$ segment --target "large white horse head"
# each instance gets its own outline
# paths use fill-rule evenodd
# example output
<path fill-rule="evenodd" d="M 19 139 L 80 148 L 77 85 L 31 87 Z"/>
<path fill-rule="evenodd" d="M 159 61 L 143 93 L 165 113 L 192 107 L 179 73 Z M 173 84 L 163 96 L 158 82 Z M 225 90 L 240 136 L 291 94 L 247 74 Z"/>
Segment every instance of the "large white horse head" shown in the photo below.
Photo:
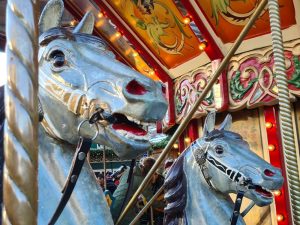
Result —
<path fill-rule="evenodd" d="M 39 53 L 39 94 L 40 102 L 44 112 L 44 119 L 42 123 L 47 132 L 54 137 L 75 144 L 79 138 L 77 127 L 80 122 L 89 118 L 96 110 L 101 110 L 112 119 L 114 123 L 103 120 L 92 126 L 86 124 L 81 127 L 80 133 L 87 137 L 92 137 L 97 127 L 99 134 L 94 142 L 111 147 L 119 157 L 131 158 L 147 150 L 150 145 L 148 141 L 147 132 L 142 126 L 162 119 L 167 109 L 167 104 L 162 92 L 161 84 L 146 77 L 117 61 L 103 40 L 91 35 L 94 25 L 94 17 L 91 13 L 87 13 L 80 23 L 72 30 L 60 27 L 61 20 L 64 7 L 62 0 L 50 0 L 44 9 L 39 22 L 40 34 L 39 42 L 40 46 Z"/>
<path fill-rule="evenodd" d="M 267 205 L 271 203 L 273 199 L 272 190 L 280 189 L 283 183 L 283 178 L 279 169 L 274 167 L 250 150 L 249 144 L 237 133 L 229 131 L 232 121 L 231 115 L 228 115 L 221 125 L 219 129 L 215 129 L 215 113 L 211 113 L 207 116 L 204 127 L 203 147 L 207 149 L 206 153 L 208 172 L 212 186 L 222 193 L 236 193 L 240 190 L 245 192 L 246 197 L 254 201 L 256 205 L 261 206 Z"/>

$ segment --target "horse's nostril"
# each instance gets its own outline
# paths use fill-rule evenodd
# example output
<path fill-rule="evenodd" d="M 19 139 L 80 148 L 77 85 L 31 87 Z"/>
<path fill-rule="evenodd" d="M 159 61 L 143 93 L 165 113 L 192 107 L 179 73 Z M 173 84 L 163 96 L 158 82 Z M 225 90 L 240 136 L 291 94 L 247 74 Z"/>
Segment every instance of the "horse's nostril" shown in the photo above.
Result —
<path fill-rule="evenodd" d="M 264 172 L 265 175 L 271 177 L 275 175 L 275 173 L 267 169 L 265 169 Z"/>
<path fill-rule="evenodd" d="M 138 95 L 142 95 L 146 93 L 147 91 L 144 86 L 143 86 L 135 80 L 133 80 L 129 82 L 126 87 L 127 92 L 131 94 Z"/>

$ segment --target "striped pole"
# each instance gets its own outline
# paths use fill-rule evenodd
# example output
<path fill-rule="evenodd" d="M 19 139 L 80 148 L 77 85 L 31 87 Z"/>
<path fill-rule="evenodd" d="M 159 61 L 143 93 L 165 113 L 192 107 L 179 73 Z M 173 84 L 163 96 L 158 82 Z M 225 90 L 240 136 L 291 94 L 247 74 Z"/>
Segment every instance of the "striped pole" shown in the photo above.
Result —
<path fill-rule="evenodd" d="M 281 133 L 282 142 L 285 161 L 288 186 L 291 203 L 293 224 L 300 224 L 300 186 L 298 165 L 297 158 L 297 151 L 296 153 L 294 134 L 292 119 L 291 108 L 289 96 L 289 91 L 287 83 L 286 68 L 285 64 L 284 49 L 283 45 L 280 19 L 279 10 L 278 0 L 269 0 L 268 3 L 270 18 L 272 41 L 274 57 L 275 73 L 276 77 L 275 77 L 277 84 L 278 88 L 279 106 L 279 110 Z"/>
<path fill-rule="evenodd" d="M 38 29 L 37 22 L 39 6 L 39 0 L 8 0 L 6 11 L 6 26 L 7 44 L 6 48 L 7 60 L 7 83 L 5 91 L 5 105 L 6 121 L 4 133 L 4 154 L 5 158 L 3 184 L 4 198 L 4 202 L 2 216 L 4 225 L 8 224 L 19 225 L 37 225 L 38 191 L 37 178 L 38 156 L 38 103 L 37 99 L 38 87 L 38 63 L 37 59 L 38 47 Z"/>

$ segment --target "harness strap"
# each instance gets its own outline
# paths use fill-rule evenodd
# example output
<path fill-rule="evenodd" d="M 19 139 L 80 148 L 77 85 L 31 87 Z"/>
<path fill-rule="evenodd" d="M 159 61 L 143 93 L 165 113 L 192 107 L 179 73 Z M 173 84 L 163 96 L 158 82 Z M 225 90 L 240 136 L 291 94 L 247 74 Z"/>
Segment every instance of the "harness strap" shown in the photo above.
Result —
<path fill-rule="evenodd" d="M 61 214 L 71 196 L 72 193 L 83 166 L 86 156 L 90 149 L 92 143 L 92 139 L 84 138 L 80 137 L 72 163 L 67 179 L 63 188 L 62 191 L 63 194 L 57 207 L 48 225 L 54 225 Z"/>
<path fill-rule="evenodd" d="M 231 225 L 236 225 L 238 220 L 238 218 L 240 214 L 240 210 L 242 202 L 244 196 L 244 192 L 242 191 L 238 191 L 234 207 L 234 209 L 231 219 Z"/>
<path fill-rule="evenodd" d="M 206 182 L 209 186 L 211 188 L 215 190 L 216 190 L 213 185 L 211 181 L 211 178 L 208 173 L 208 169 L 206 165 L 207 155 L 207 151 L 210 144 L 210 142 L 206 147 L 206 148 L 204 151 L 200 145 L 199 144 L 199 148 L 197 148 L 197 153 L 196 151 L 192 151 L 196 161 L 199 166 L 203 176 Z"/>

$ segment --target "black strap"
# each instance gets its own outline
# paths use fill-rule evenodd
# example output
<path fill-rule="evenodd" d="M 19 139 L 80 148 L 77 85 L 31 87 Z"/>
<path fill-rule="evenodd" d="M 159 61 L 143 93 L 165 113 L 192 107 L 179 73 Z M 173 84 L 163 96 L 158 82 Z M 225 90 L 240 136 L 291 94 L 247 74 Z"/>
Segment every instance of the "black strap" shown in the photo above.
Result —
<path fill-rule="evenodd" d="M 236 224 L 238 220 L 238 218 L 240 214 L 240 210 L 244 194 L 244 192 L 242 191 L 238 191 L 237 196 L 234 207 L 234 209 L 231 219 L 231 225 L 236 225 Z"/>
<path fill-rule="evenodd" d="M 61 214 L 67 203 L 70 198 L 79 176 L 88 152 L 89 152 L 92 142 L 92 140 L 90 139 L 80 137 L 77 147 L 68 176 L 62 191 L 63 194 L 57 207 L 48 225 L 54 225 L 57 220 Z"/>

